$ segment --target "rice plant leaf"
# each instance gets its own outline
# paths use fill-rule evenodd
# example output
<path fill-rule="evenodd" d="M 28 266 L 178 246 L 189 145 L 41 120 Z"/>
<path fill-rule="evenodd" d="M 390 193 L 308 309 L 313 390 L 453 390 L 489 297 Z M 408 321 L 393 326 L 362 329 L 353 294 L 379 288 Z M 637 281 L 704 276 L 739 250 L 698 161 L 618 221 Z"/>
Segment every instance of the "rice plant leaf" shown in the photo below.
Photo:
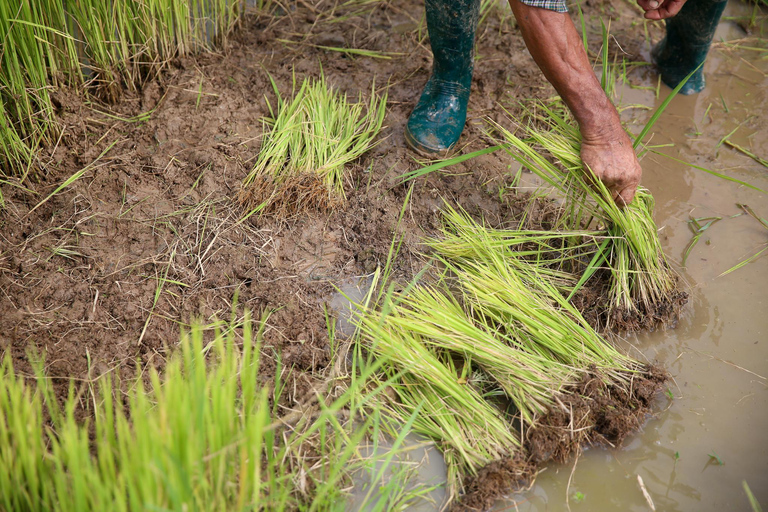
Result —
<path fill-rule="evenodd" d="M 411 180 L 452 165 L 458 164 L 481 155 L 492 153 L 502 148 L 500 144 L 469 153 L 464 154 L 432 164 L 416 170 L 402 174 L 400 183 L 405 183 Z"/>
<path fill-rule="evenodd" d="M 764 159 L 760 157 L 743 147 L 724 138 L 723 142 L 728 146 L 744 154 L 765 167 L 768 167 L 768 160 Z"/>
<path fill-rule="evenodd" d="M 768 230 L 768 220 L 760 217 L 756 214 L 752 208 L 745 204 L 738 204 L 739 207 L 756 220 Z"/>
<path fill-rule="evenodd" d="M 703 62 L 679 83 L 662 103 L 654 113 L 636 138 L 632 148 L 637 148 L 647 134 L 655 124 L 666 109 L 669 104 L 691 77 L 705 64 Z"/>
<path fill-rule="evenodd" d="M 698 242 L 703 233 L 714 223 L 723 219 L 720 217 L 708 217 L 706 218 L 693 218 L 689 221 L 689 225 L 693 231 L 694 235 L 685 248 L 682 263 L 682 267 L 686 267 L 686 262 L 691 251 Z M 708 220 L 703 226 L 698 223 L 703 220 Z"/>
<path fill-rule="evenodd" d="M 664 153 L 653 150 L 649 150 L 654 154 L 668 158 L 674 161 L 704 172 L 725 180 L 730 181 L 754 190 L 763 193 L 768 193 L 763 189 L 743 181 L 709 169 L 685 161 Z"/>
<path fill-rule="evenodd" d="M 720 457 L 713 451 L 707 455 L 710 457 L 710 461 L 714 461 L 719 465 L 723 467 L 724 463 Z"/>
<path fill-rule="evenodd" d="M 762 508 L 750 488 L 745 479 L 742 484 L 744 490 L 747 495 L 752 511 L 753 512 L 762 512 Z"/>
<path fill-rule="evenodd" d="M 570 301 L 577 292 L 606 261 L 606 253 L 605 251 L 610 241 L 610 238 L 606 238 L 598 247 L 596 252 L 589 264 L 588 264 L 581 277 L 569 295 L 566 300 Z"/>
<path fill-rule="evenodd" d="M 761 250 L 752 256 L 741 262 L 735 265 L 729 269 L 719 275 L 718 277 L 722 277 L 735 271 L 743 267 L 759 258 L 764 252 L 768 250 L 768 247 L 766 247 Z"/>

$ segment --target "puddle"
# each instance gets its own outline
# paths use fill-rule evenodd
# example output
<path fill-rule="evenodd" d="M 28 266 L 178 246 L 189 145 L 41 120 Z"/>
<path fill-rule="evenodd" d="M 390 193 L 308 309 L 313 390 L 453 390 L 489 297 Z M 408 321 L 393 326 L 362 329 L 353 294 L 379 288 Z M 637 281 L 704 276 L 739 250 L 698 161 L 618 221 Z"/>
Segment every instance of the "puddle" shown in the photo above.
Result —
<path fill-rule="evenodd" d="M 409 434 L 405 439 L 403 446 L 394 457 L 390 464 L 386 464 L 383 456 L 392 446 L 391 442 L 381 443 L 377 446 L 367 445 L 359 448 L 363 457 L 379 456 L 379 460 L 372 462 L 368 471 L 354 475 L 354 487 L 346 507 L 347 511 L 371 510 L 376 508 L 377 502 L 369 498 L 369 494 L 375 496 L 377 487 L 388 485 L 400 487 L 402 494 L 419 486 L 425 489 L 432 488 L 425 496 L 407 506 L 407 511 L 418 512 L 428 512 L 438 509 L 446 500 L 445 480 L 446 467 L 441 453 L 422 438 Z M 382 504 L 377 504 L 381 510 L 386 510 Z M 376 478 L 383 469 L 382 478 Z M 371 482 L 375 482 L 372 492 Z"/>
<path fill-rule="evenodd" d="M 337 284 L 338 291 L 333 294 L 328 302 L 329 306 L 336 314 L 338 318 L 336 328 L 338 334 L 347 337 L 352 336 L 355 331 L 355 325 L 352 321 L 352 317 L 354 309 L 354 304 L 361 304 L 372 285 L 372 276 L 364 276 L 362 277 L 355 277 L 346 279 Z"/>

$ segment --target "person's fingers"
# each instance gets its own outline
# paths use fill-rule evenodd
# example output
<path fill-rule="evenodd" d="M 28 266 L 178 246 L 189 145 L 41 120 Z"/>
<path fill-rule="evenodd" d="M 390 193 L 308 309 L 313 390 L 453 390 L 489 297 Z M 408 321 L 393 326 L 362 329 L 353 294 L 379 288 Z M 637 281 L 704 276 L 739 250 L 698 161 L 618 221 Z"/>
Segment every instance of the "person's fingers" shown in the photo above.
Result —
<path fill-rule="evenodd" d="M 656 8 L 646 9 L 646 12 L 644 16 L 646 19 L 658 21 L 673 17 L 678 14 L 687 0 L 662 0 Z M 643 1 L 648 1 L 648 6 L 652 3 L 656 3 L 657 0 L 642 0 Z M 638 4 L 642 6 L 640 3 L 641 0 L 638 0 Z"/>
<path fill-rule="evenodd" d="M 621 190 L 614 199 L 614 200 L 620 207 L 624 207 L 632 202 L 634 198 L 637 189 L 637 185 L 631 185 Z"/>
<path fill-rule="evenodd" d="M 637 0 L 637 3 L 645 12 L 658 9 L 661 4 L 660 0 Z"/>
<path fill-rule="evenodd" d="M 678 14 L 684 5 L 687 0 L 666 0 L 663 4 L 659 9 L 661 19 L 665 19 L 673 17 Z"/>

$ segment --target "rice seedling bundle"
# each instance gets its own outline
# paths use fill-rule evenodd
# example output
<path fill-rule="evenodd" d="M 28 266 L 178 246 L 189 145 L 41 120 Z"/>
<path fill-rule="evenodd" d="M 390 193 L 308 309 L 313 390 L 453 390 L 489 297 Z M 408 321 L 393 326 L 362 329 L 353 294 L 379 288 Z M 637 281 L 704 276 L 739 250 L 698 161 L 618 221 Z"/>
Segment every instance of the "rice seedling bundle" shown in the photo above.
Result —
<path fill-rule="evenodd" d="M 473 474 L 495 451 L 485 449 L 480 457 L 469 457 L 456 446 L 458 434 L 476 448 L 480 442 L 500 444 L 508 434 L 512 418 L 508 415 L 499 416 L 505 423 L 482 421 L 485 428 L 477 432 L 475 415 L 482 410 L 482 417 L 498 417 L 498 402 L 476 403 L 489 398 L 485 394 L 475 395 L 473 401 L 462 398 L 473 391 L 469 376 L 478 371 L 489 378 L 513 406 L 514 414 L 522 421 L 514 439 L 522 439 L 526 430 L 537 428 L 544 417 L 578 389 L 583 381 L 597 377 L 609 388 L 628 390 L 634 377 L 646 370 L 642 364 L 624 355 L 601 337 L 563 295 L 576 286 L 579 278 L 560 267 L 572 260 L 574 251 L 560 241 L 578 236 L 588 238 L 597 235 L 589 231 L 564 232 L 554 235 L 538 231 L 491 229 L 471 219 L 467 214 L 449 208 L 444 212 L 445 224 L 442 237 L 426 241 L 443 270 L 432 284 L 413 284 L 401 292 L 385 295 L 381 308 L 365 306 L 358 312 L 360 331 L 366 347 L 382 361 L 388 375 L 401 375 L 394 388 L 398 396 L 387 405 L 396 415 L 406 416 L 418 407 L 423 407 L 413 430 L 435 440 L 446 455 L 447 465 L 456 465 L 453 483 L 461 489 L 461 475 Z M 512 456 L 520 450 L 515 444 L 515 450 L 496 451 L 496 455 Z M 433 409 L 438 398 L 446 414 Z M 472 420 L 470 425 L 456 429 L 457 422 Z M 456 461 L 454 449 L 464 458 Z M 486 439 L 475 437 L 481 432 Z"/>
<path fill-rule="evenodd" d="M 520 441 L 500 412 L 482 397 L 480 391 L 467 383 L 468 364 L 457 369 L 449 354 L 433 350 L 427 340 L 408 325 L 403 308 L 397 306 L 388 313 L 377 315 L 360 315 L 360 328 L 374 342 L 368 348 L 379 358 L 385 361 L 384 376 L 398 397 L 389 403 L 389 411 L 403 423 L 415 410 L 419 411 L 413 423 L 413 431 L 437 441 L 449 467 L 449 480 L 454 488 L 460 488 L 461 476 L 474 474 L 481 468 L 494 460 L 511 455 L 519 448 Z"/>
<path fill-rule="evenodd" d="M 293 98 L 284 100 L 273 81 L 273 87 L 278 99 L 276 114 L 269 105 L 272 118 L 264 120 L 270 131 L 265 138 L 253 169 L 244 180 L 241 201 L 263 212 L 272 211 L 291 213 L 307 208 L 329 208 L 344 202 L 346 198 L 344 190 L 346 166 L 370 149 L 383 124 L 387 96 L 378 96 L 372 83 L 369 102 L 364 105 L 361 94 L 357 103 L 351 103 L 346 96 L 326 83 L 325 76 L 319 79 L 306 78 L 297 91 L 294 77 Z"/>
<path fill-rule="evenodd" d="M 585 168 L 580 157 L 580 133 L 560 103 L 551 106 L 539 105 L 539 111 L 530 115 L 529 123 L 525 125 L 514 119 L 521 127 L 523 139 L 496 123 L 493 127 L 500 133 L 509 154 L 562 196 L 562 215 L 555 229 L 563 231 L 594 230 L 603 237 L 593 237 L 591 252 L 600 255 L 591 265 L 608 267 L 611 275 L 609 296 L 610 308 L 618 313 L 624 312 L 635 313 L 641 308 L 652 312 L 655 306 L 669 300 L 675 288 L 676 276 L 666 261 L 653 219 L 654 201 L 649 192 L 640 186 L 632 203 L 624 208 L 617 206 L 606 187 Z M 584 244 L 583 236 L 566 238 L 572 244 Z M 594 268 L 585 271 L 592 273 Z"/>

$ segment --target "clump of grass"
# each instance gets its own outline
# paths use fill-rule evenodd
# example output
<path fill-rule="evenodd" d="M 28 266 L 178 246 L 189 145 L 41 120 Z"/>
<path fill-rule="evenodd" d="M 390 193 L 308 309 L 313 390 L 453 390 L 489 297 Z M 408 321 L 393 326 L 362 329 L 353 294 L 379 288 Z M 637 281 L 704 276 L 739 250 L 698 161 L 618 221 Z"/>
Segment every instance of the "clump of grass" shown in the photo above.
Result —
<path fill-rule="evenodd" d="M 345 199 L 346 166 L 370 149 L 383 124 L 387 95 L 378 96 L 372 83 L 369 102 L 365 105 L 361 95 L 356 103 L 351 103 L 345 95 L 326 83 L 325 76 L 318 79 L 306 78 L 297 90 L 294 76 L 293 97 L 285 100 L 280 94 L 276 84 L 272 82 L 277 99 L 276 113 L 269 104 L 271 118 L 264 120 L 270 131 L 265 138 L 253 169 L 244 180 L 241 201 L 263 213 L 270 212 L 288 214 L 309 208 L 328 209 L 343 203 Z"/>
<path fill-rule="evenodd" d="M 494 122 L 494 127 L 500 134 L 510 155 L 559 193 L 562 200 L 562 213 L 554 230 L 569 231 L 588 229 L 600 231 L 603 238 L 599 241 L 595 237 L 591 252 L 598 255 L 584 272 L 593 272 L 595 268 L 607 268 L 610 272 L 609 308 L 611 315 L 652 311 L 660 304 L 669 302 L 674 291 L 677 278 L 664 256 L 653 217 L 654 202 L 650 193 L 641 186 L 637 191 L 634 202 L 622 208 L 615 203 L 606 187 L 585 168 L 580 157 L 580 132 L 560 102 L 553 105 L 539 104 L 536 112 L 530 112 L 529 123 L 513 119 L 520 127 L 521 137 Z M 583 237 L 572 237 L 569 243 L 584 244 Z"/>
<path fill-rule="evenodd" d="M 105 100 L 114 101 L 118 98 L 123 85 L 131 89 L 145 81 L 175 57 L 182 57 L 213 48 L 214 44 L 224 47 L 228 37 L 238 22 L 245 6 L 244 0 L 131 0 L 119 2 L 105 2 L 98 0 L 70 0 L 64 3 L 73 28 L 85 43 L 82 49 L 82 63 L 91 76 L 89 83 L 97 89 Z"/>
<path fill-rule="evenodd" d="M 380 432 L 386 422 L 376 410 L 369 412 L 367 421 L 359 421 L 362 388 L 352 384 L 334 398 L 322 396 L 316 408 L 285 416 L 278 415 L 278 403 L 285 386 L 278 371 L 274 385 L 265 384 L 259 373 L 260 344 L 265 318 L 259 324 L 259 330 L 252 335 L 250 322 L 246 317 L 241 348 L 232 328 L 204 345 L 202 327 L 182 336 L 181 344 L 161 374 L 151 368 L 124 387 L 117 378 L 107 375 L 85 382 L 80 390 L 72 383 L 62 404 L 57 400 L 50 380 L 44 375 L 42 362 L 37 362 L 34 384 L 14 371 L 8 354 L 0 366 L 0 506 L 4 511 L 45 510 L 71 511 L 94 510 L 134 511 L 147 510 L 338 510 L 345 502 L 352 472 L 377 471 L 368 502 L 399 509 L 425 492 L 423 488 L 382 485 L 380 468 L 390 466 L 393 454 L 363 457 L 357 452 L 369 432 Z M 91 421 L 78 421 L 83 406 L 89 409 Z M 365 395 L 373 398 L 380 389 Z M 345 408 L 350 420 L 343 420 Z"/>
<path fill-rule="evenodd" d="M 43 143 L 50 143 L 58 136 L 59 130 L 53 115 L 54 110 L 50 96 L 51 88 L 65 84 L 79 75 L 74 40 L 66 34 L 65 24 L 66 16 L 62 2 L 50 0 L 31 1 L 25 0 L 9 0 L 0 3 L 0 39 L 3 44 L 0 53 L 0 167 L 14 171 L 19 175 L 24 175 L 37 147 Z"/>

